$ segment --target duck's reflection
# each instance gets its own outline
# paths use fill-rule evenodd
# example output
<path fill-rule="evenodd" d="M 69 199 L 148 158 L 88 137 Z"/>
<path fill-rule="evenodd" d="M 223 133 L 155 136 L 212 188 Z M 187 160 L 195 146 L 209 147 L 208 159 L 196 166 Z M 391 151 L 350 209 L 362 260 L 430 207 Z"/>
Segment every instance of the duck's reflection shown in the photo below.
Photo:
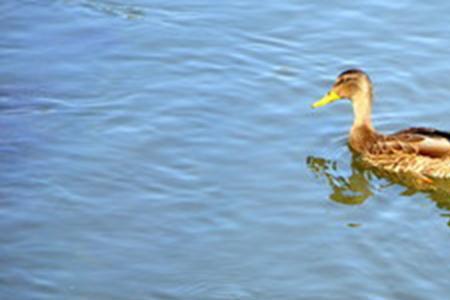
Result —
<path fill-rule="evenodd" d="M 352 173 L 345 175 L 345 170 L 339 170 L 337 161 L 311 156 L 307 157 L 307 164 L 310 170 L 320 177 L 324 177 L 332 190 L 330 195 L 330 199 L 336 202 L 351 205 L 361 204 L 373 195 L 373 188 L 383 189 L 396 184 L 402 185 L 405 189 L 401 194 L 404 196 L 410 196 L 419 193 L 423 193 L 430 199 L 436 203 L 439 208 L 450 211 L 450 181 L 435 180 L 431 183 L 409 176 L 386 173 L 376 169 L 369 168 L 360 161 L 357 155 L 353 154 L 351 161 L 351 169 L 346 171 Z"/>
<path fill-rule="evenodd" d="M 330 199 L 337 202 L 351 205 L 360 204 L 372 195 L 372 192 L 368 180 L 358 168 L 353 167 L 354 163 L 352 160 L 352 172 L 350 176 L 340 175 L 337 162 L 332 160 L 328 160 L 323 158 L 310 156 L 307 160 L 308 167 L 316 174 L 325 177 L 333 192 L 329 195 Z"/>

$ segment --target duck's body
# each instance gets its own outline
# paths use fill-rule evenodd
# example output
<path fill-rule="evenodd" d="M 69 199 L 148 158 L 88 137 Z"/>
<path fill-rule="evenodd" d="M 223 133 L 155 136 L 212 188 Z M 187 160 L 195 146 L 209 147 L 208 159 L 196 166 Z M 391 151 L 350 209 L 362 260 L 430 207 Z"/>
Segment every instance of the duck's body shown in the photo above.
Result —
<path fill-rule="evenodd" d="M 411 173 L 421 176 L 436 178 L 450 178 L 450 133 L 428 128 L 411 128 L 389 135 L 384 135 L 376 131 L 371 122 L 372 94 L 372 87 L 369 77 L 362 71 L 353 69 L 340 74 L 330 92 L 323 98 L 314 104 L 313 107 L 319 107 L 340 99 L 350 99 L 353 105 L 354 115 L 354 122 L 349 134 L 349 145 L 355 152 L 359 153 L 364 161 L 375 167 L 398 173 Z"/>
<path fill-rule="evenodd" d="M 427 128 L 412 128 L 395 133 L 391 135 L 383 135 L 365 128 L 361 128 L 357 130 L 352 130 L 349 140 L 349 144 L 353 150 L 361 154 L 363 160 L 373 166 L 397 173 L 412 173 L 427 177 L 438 178 L 450 178 L 450 143 L 449 134 L 447 133 Z"/>

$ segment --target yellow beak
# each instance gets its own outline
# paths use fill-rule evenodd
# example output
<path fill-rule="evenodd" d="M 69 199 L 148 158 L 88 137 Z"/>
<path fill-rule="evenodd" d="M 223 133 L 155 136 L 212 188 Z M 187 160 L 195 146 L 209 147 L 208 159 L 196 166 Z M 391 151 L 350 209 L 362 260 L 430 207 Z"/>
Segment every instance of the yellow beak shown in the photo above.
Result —
<path fill-rule="evenodd" d="M 316 108 L 324 106 L 337 100 L 341 99 L 341 98 L 336 92 L 332 91 L 331 91 L 327 94 L 321 99 L 313 104 L 312 103 L 312 108 Z"/>

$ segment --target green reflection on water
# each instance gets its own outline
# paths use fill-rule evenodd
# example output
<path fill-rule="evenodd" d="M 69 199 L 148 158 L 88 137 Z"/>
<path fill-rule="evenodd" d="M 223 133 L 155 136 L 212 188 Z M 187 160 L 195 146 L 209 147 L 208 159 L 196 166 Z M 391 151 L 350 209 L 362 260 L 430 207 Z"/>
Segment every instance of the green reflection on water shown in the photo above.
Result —
<path fill-rule="evenodd" d="M 416 178 L 411 176 L 388 173 L 375 169 L 369 168 L 361 162 L 357 155 L 352 154 L 350 174 L 345 174 L 344 170 L 341 170 L 337 161 L 320 157 L 309 156 L 306 161 L 310 170 L 319 177 L 323 177 L 331 188 L 331 192 L 329 196 L 330 200 L 347 205 L 359 205 L 363 203 L 373 195 L 373 181 L 379 181 L 383 182 L 379 189 L 385 189 L 394 185 L 400 185 L 406 188 L 401 193 L 402 196 L 411 196 L 420 193 L 424 194 L 431 200 L 435 202 L 438 208 L 445 210 L 450 211 L 450 180 L 435 180 L 432 184 L 421 181 Z M 450 218 L 450 213 L 444 213 L 440 215 L 446 218 Z M 448 224 L 450 227 L 450 220 Z"/>
<path fill-rule="evenodd" d="M 354 166 L 355 163 L 352 160 L 352 172 L 351 176 L 347 177 L 344 175 L 340 175 L 338 171 L 338 163 L 332 160 L 328 160 L 323 158 L 309 156 L 307 160 L 308 167 L 315 173 L 326 178 L 329 185 L 332 189 L 332 192 L 329 196 L 331 200 L 344 204 L 353 205 L 361 204 L 373 194 L 369 185 L 368 181 L 363 172 Z"/>

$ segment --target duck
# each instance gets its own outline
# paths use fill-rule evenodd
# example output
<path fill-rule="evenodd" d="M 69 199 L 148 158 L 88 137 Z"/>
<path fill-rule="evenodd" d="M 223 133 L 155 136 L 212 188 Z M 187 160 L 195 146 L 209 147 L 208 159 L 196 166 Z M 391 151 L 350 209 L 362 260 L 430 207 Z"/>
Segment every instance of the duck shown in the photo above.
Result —
<path fill-rule="evenodd" d="M 377 131 L 374 127 L 372 121 L 373 89 L 371 80 L 365 72 L 359 69 L 350 69 L 340 73 L 328 93 L 319 100 L 312 104 L 312 108 L 319 108 L 340 100 L 350 100 L 353 108 L 353 123 L 349 133 L 348 144 L 351 150 L 359 156 L 362 161 L 370 166 L 389 172 L 414 175 L 419 179 L 431 183 L 436 179 L 450 179 L 450 132 L 424 127 L 413 127 L 401 130 L 392 134 L 384 134 Z"/>

